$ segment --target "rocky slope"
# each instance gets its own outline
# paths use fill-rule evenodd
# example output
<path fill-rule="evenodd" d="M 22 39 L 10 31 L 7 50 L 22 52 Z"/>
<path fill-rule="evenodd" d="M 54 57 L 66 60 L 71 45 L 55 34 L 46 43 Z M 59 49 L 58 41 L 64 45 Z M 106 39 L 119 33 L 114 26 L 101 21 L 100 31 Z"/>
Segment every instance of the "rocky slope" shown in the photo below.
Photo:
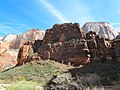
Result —
<path fill-rule="evenodd" d="M 85 23 L 82 28 L 86 33 L 90 31 L 96 31 L 96 32 L 99 36 L 104 38 L 111 39 L 111 40 L 117 36 L 118 34 L 118 32 L 114 29 L 110 23 L 104 22 L 87 22 L 89 23 Z"/>

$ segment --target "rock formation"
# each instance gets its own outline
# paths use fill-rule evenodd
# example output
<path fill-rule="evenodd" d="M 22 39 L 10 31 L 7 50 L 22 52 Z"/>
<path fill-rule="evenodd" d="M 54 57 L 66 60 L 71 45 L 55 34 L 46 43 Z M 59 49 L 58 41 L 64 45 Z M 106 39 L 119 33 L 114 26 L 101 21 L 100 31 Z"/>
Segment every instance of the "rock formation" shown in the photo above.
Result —
<path fill-rule="evenodd" d="M 5 51 L 9 49 L 9 43 L 6 43 L 2 41 L 0 41 L 0 54 L 4 53 Z"/>
<path fill-rule="evenodd" d="M 41 60 L 37 53 L 36 55 L 35 53 L 37 52 L 39 53 L 42 59 L 49 59 L 57 61 L 62 63 L 69 64 L 77 66 L 81 64 L 86 64 L 91 61 L 97 60 L 104 61 L 119 61 L 120 63 L 120 35 L 119 35 L 115 38 L 113 40 L 109 40 L 117 35 L 117 32 L 114 32 L 114 29 L 112 29 L 109 23 L 101 22 L 92 22 L 94 23 L 89 22 L 91 23 L 86 23 L 83 27 L 82 29 L 80 27 L 81 26 L 77 23 L 72 24 L 72 23 L 59 24 L 55 24 L 51 29 L 46 30 L 45 37 L 44 36 L 44 32 L 37 30 L 34 29 L 27 32 L 21 35 L 17 36 L 17 38 L 16 39 L 13 34 L 13 37 L 15 38 L 10 38 L 11 35 L 9 35 L 3 38 L 0 42 L 0 68 L 5 70 L 16 65 L 17 63 L 17 66 L 22 65 L 27 62 L 29 62 L 35 60 Z M 85 34 L 83 30 L 82 30 L 83 29 L 87 32 Z M 18 50 L 19 48 L 19 52 Z M 18 57 L 17 55 L 18 53 Z M 8 63 L 7 61 L 8 59 Z"/>
<path fill-rule="evenodd" d="M 2 36 L 0 36 L 0 40 L 1 42 L 4 37 Z"/>
<path fill-rule="evenodd" d="M 75 24 L 69 23 L 65 23 L 67 24 L 58 24 L 54 25 L 52 29 L 48 29 L 45 34 L 45 36 L 43 40 L 42 44 L 39 49 L 38 51 L 43 59 L 51 59 L 55 60 L 59 62 L 67 63 L 71 63 L 72 65 L 76 65 L 88 63 L 89 61 L 89 52 L 86 40 L 85 41 L 85 37 L 83 31 L 80 27 L 80 25 L 76 23 Z"/>
<path fill-rule="evenodd" d="M 36 55 L 32 56 L 34 55 L 31 56 L 29 55 L 32 48 L 33 48 L 34 52 L 37 50 L 38 46 L 40 46 L 41 43 L 44 36 L 44 32 L 43 31 L 32 29 L 34 30 L 31 30 L 19 36 L 11 34 L 8 35 L 2 38 L 2 40 L 0 40 L 0 71 L 3 70 L 5 70 L 13 67 L 17 65 L 15 64 L 22 65 L 24 63 L 31 61 L 35 59 L 36 59 L 36 60 L 40 58 Z M 31 41 L 32 45 L 26 43 L 30 43 Z M 33 43 L 34 41 L 34 45 Z"/>
<path fill-rule="evenodd" d="M 27 58 L 29 52 L 31 48 L 31 46 L 29 42 L 28 44 L 24 44 L 19 50 L 18 57 L 18 61 L 17 65 L 23 65 L 23 64 Z"/>
<path fill-rule="evenodd" d="M 1 71 L 14 67 L 17 63 L 17 57 L 18 51 L 17 50 L 9 49 L 9 43 L 6 43 L 2 41 L 0 41 L 0 71 Z"/>
<path fill-rule="evenodd" d="M 120 39 L 119 38 L 114 40 L 113 39 L 112 46 L 112 52 L 113 60 L 116 61 L 120 62 Z"/>
<path fill-rule="evenodd" d="M 34 51 L 34 47 L 33 49 L 34 46 L 35 48 L 34 43 L 36 43 L 36 40 L 35 42 L 33 41 L 30 42 L 30 41 L 26 43 L 19 49 L 18 57 L 17 60 L 18 62 L 16 66 L 19 66 L 24 64 L 25 63 L 36 60 L 41 60 L 41 58 L 36 54 L 34 52 L 36 49 L 36 47 Z M 39 42 L 40 45 L 41 40 L 40 43 L 38 40 L 37 43 Z"/>
<path fill-rule="evenodd" d="M 60 62 L 65 63 L 69 63 L 69 62 L 74 65 L 78 65 L 87 63 L 93 60 L 110 61 L 112 61 L 114 57 L 116 57 L 118 62 L 119 58 L 119 46 L 120 41 L 119 40 L 115 41 L 115 40 L 112 42 L 111 38 L 115 37 L 117 34 L 117 32 L 112 32 L 114 31 L 109 24 L 110 23 L 100 22 L 98 23 L 86 23 L 82 28 L 86 30 L 89 29 L 87 33 L 85 35 L 83 31 L 77 23 L 73 24 L 72 23 L 58 24 L 54 25 L 52 29 L 48 29 L 46 32 L 45 36 L 41 45 L 38 51 L 43 59 L 51 59 Z M 91 27 L 90 29 L 87 27 Z M 112 43 L 116 43 L 115 45 Z M 94 27 L 95 25 L 95 28 L 91 28 Z M 97 29 L 97 33 L 96 31 Z M 117 48 L 118 50 L 116 50 Z M 114 51 L 114 55 L 113 53 Z M 94 29 L 96 30 L 93 30 Z M 90 30 L 92 31 L 89 31 Z M 105 33 L 102 33 L 103 32 Z"/>
<path fill-rule="evenodd" d="M 90 51 L 91 60 L 104 60 L 102 59 L 107 60 L 111 60 L 112 58 L 110 52 L 110 46 L 111 48 L 110 40 L 108 39 L 100 38 L 99 35 L 97 35 L 95 31 L 91 31 L 87 33 L 86 36 L 87 44 Z"/>
<path fill-rule="evenodd" d="M 89 23 L 85 23 L 82 28 L 86 33 L 90 31 L 95 31 L 100 37 L 110 39 L 111 40 L 115 38 L 118 34 L 118 32 L 114 29 L 110 23 L 104 22 L 87 22 Z"/>
<path fill-rule="evenodd" d="M 9 34 L 3 38 L 2 41 L 7 42 L 11 42 L 17 38 L 17 35 L 11 34 Z"/>
<path fill-rule="evenodd" d="M 41 45 L 43 40 L 35 40 L 33 44 L 32 45 L 33 51 L 36 52 L 37 52 L 38 49 Z"/>
<path fill-rule="evenodd" d="M 40 30 L 33 29 L 23 34 L 18 36 L 17 39 L 13 42 L 12 43 L 10 46 L 10 48 L 15 49 L 17 49 L 21 47 L 25 42 L 36 40 L 42 40 L 44 36 L 44 32 Z"/>

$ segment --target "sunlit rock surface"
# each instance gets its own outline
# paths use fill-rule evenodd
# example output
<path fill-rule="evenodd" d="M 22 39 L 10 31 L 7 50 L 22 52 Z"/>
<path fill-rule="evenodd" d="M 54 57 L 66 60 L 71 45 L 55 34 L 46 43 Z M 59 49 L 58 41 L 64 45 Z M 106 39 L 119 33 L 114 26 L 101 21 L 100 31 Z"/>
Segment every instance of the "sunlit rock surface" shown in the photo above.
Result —
<path fill-rule="evenodd" d="M 2 71 L 13 67 L 17 64 L 17 60 L 18 50 L 16 49 L 17 50 L 11 49 L 9 49 L 9 43 L 8 43 L 1 41 L 0 42 L 0 71 Z"/>
<path fill-rule="evenodd" d="M 14 49 L 18 49 L 19 48 L 25 43 L 29 41 L 38 40 L 43 40 L 44 35 L 44 31 L 40 30 L 39 30 L 34 29 L 30 30 L 27 32 L 23 34 L 18 36 L 14 42 L 12 42 L 12 45 L 11 43 L 10 48 Z"/>
<path fill-rule="evenodd" d="M 118 34 L 118 32 L 114 29 L 110 23 L 106 22 L 88 22 L 84 24 L 82 28 L 86 33 L 90 31 L 96 31 L 97 34 L 101 37 L 109 39 L 114 39 Z"/>
<path fill-rule="evenodd" d="M 2 41 L 7 42 L 11 42 L 17 38 L 17 35 L 13 34 L 9 34 L 3 38 Z"/>
<path fill-rule="evenodd" d="M 2 36 L 0 36 L 0 40 L 1 42 L 4 37 Z"/>

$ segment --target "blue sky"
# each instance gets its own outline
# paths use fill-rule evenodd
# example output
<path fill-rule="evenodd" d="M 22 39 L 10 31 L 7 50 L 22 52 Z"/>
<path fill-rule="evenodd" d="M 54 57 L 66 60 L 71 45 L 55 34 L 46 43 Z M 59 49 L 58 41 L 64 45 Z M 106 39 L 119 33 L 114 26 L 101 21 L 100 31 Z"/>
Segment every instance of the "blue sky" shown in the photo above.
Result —
<path fill-rule="evenodd" d="M 25 32 L 33 28 L 38 28 L 44 30 L 45 30 L 52 27 L 55 23 L 56 23 L 75 22 L 80 23 L 81 27 L 84 23 L 89 22 L 93 22 L 98 21 L 96 22 L 103 21 L 110 22 L 119 32 L 120 30 L 120 0 L 1 0 L 0 3 L 0 35 L 5 35 L 11 33 L 16 34 L 20 34 Z"/>

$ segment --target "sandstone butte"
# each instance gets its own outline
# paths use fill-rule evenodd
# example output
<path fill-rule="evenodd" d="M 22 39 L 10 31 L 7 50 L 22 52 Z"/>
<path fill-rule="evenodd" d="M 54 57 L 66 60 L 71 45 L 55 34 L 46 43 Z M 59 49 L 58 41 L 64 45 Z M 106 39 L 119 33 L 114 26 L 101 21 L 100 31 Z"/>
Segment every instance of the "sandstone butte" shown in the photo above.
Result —
<path fill-rule="evenodd" d="M 72 24 L 72 23 L 59 24 L 55 24 L 51 29 L 46 30 L 45 36 L 41 45 L 38 51 L 43 59 L 49 59 L 64 63 L 72 63 L 70 64 L 77 66 L 75 65 L 85 64 L 93 60 L 104 60 L 113 61 L 111 60 L 119 61 L 120 54 L 119 49 L 120 51 L 120 39 L 111 40 L 112 37 L 116 37 L 119 34 L 116 32 L 114 32 L 113 27 L 112 29 L 109 23 L 102 22 L 104 23 L 101 22 L 97 23 L 87 23 L 81 28 L 79 24 L 77 23 Z M 88 32 L 84 33 L 83 29 L 86 30 L 88 30 Z M 110 36 L 111 32 L 113 36 Z M 96 29 L 94 26 L 98 27 Z M 89 27 L 93 27 L 93 29 Z M 97 33 L 95 32 L 98 31 Z M 106 34 L 104 33 L 107 32 Z M 103 36 L 102 34 L 103 32 Z"/>
<path fill-rule="evenodd" d="M 9 50 L 9 51 L 19 49 L 16 61 L 18 66 L 30 61 L 35 60 L 41 60 L 41 58 L 45 60 L 50 59 L 59 62 L 67 64 L 69 64 L 77 66 L 82 64 L 86 64 L 90 62 L 95 60 L 110 61 L 120 61 L 120 37 L 118 33 L 113 29 L 109 23 L 103 22 L 91 22 L 87 23 L 81 28 L 79 24 L 77 23 L 73 23 L 55 24 L 51 29 L 47 29 L 44 37 L 44 33 L 42 31 L 34 30 L 29 31 L 19 36 L 11 42 L 6 46 L 1 44 L 1 46 L 5 48 L 5 50 L 0 49 L 0 50 L 4 51 Z M 29 56 L 32 50 L 32 53 L 37 52 L 40 54 L 40 57 L 36 55 Z M 4 66 L 1 62 L 3 61 L 3 59 L 0 63 L 1 67 Z M 4 56 L 1 53 L 0 57 Z M 16 64 L 12 66 L 14 66 L 17 64 L 15 63 Z"/>

